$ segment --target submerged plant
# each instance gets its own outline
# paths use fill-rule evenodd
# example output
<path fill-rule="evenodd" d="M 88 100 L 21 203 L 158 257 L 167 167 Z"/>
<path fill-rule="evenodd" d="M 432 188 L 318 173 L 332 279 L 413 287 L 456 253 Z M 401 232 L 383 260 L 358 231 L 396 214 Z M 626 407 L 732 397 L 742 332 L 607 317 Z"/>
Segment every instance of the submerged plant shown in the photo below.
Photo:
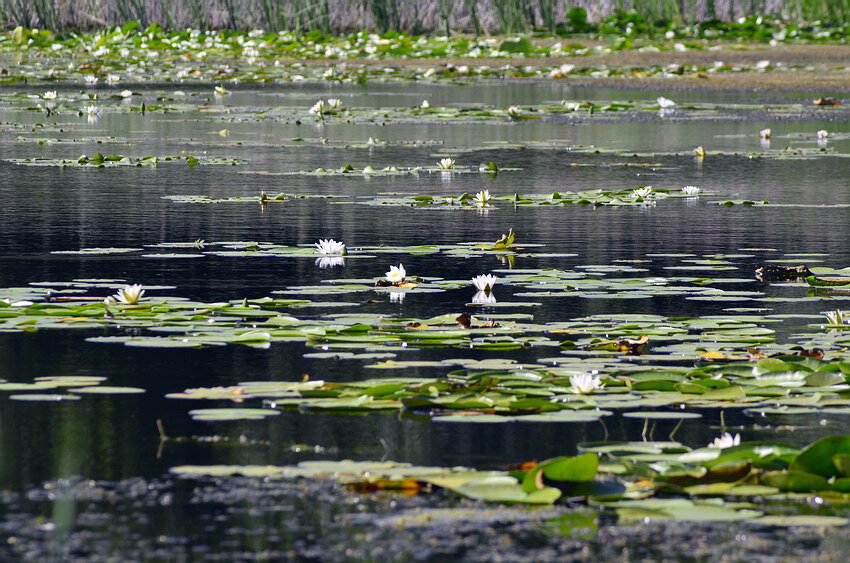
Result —
<path fill-rule="evenodd" d="M 487 274 L 483 275 L 479 275 L 472 278 L 472 283 L 479 291 L 484 292 L 488 294 L 490 293 L 498 278 L 491 274 Z"/>
<path fill-rule="evenodd" d="M 454 168 L 455 164 L 455 160 L 450 158 L 443 158 L 437 163 L 441 169 L 445 170 L 449 170 Z"/>
<path fill-rule="evenodd" d="M 133 305 L 138 303 L 142 298 L 145 292 L 141 284 L 135 284 L 133 285 L 128 285 L 121 289 L 113 296 L 107 297 L 104 301 L 105 304 L 110 305 L 118 303 L 128 305 Z"/>
<path fill-rule="evenodd" d="M 397 284 L 404 282 L 406 275 L 406 271 L 403 265 L 399 263 L 398 267 L 394 266 L 390 266 L 390 270 L 385 274 L 386 280 L 392 283 Z"/>
<path fill-rule="evenodd" d="M 570 376 L 569 380 L 571 385 L 570 391 L 577 394 L 589 394 L 596 390 L 604 387 L 599 376 L 594 376 L 586 374 L 582 374 L 578 375 Z"/>
<path fill-rule="evenodd" d="M 315 243 L 316 249 L 319 254 L 330 255 L 344 255 L 346 252 L 346 247 L 344 243 L 340 241 L 336 241 L 333 239 L 320 239 L 318 243 Z"/>
<path fill-rule="evenodd" d="M 729 432 L 725 432 L 722 436 L 716 438 L 706 447 L 713 448 L 717 448 L 722 449 L 729 448 L 740 445 L 740 434 L 735 434 L 733 437 Z"/>

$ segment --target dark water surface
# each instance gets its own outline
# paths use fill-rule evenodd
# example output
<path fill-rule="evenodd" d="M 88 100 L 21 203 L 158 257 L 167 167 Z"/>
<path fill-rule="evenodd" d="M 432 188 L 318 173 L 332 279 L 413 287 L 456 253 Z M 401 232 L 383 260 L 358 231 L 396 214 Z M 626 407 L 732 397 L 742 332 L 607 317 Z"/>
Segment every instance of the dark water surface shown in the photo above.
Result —
<path fill-rule="evenodd" d="M 772 127 L 775 149 L 790 143 L 786 135 L 850 131 L 850 122 L 718 120 L 691 122 L 659 119 L 570 125 L 540 122 L 515 123 L 370 125 L 226 121 L 220 114 L 104 114 L 94 124 L 69 113 L 54 117 L 6 107 L 3 122 L 52 125 L 39 135 L 65 139 L 112 135 L 127 142 L 34 144 L 17 140 L 18 131 L 0 134 L 1 158 L 70 157 L 98 152 L 131 155 L 201 154 L 248 159 L 240 166 L 83 169 L 0 165 L 0 288 L 81 278 L 120 278 L 132 283 L 177 286 L 167 294 L 210 301 L 263 297 L 292 285 L 312 285 L 326 279 L 377 277 L 399 260 L 397 254 L 347 262 L 344 269 L 319 269 L 311 258 L 214 258 L 175 260 L 135 257 L 54 255 L 51 251 L 98 247 L 132 247 L 167 242 L 266 241 L 294 246 L 330 237 L 355 246 L 493 241 L 512 226 L 521 242 L 545 244 L 548 251 L 577 253 L 577 257 L 518 259 L 516 268 L 567 267 L 645 258 L 647 253 L 747 254 L 727 276 L 748 279 L 767 254 L 739 249 L 772 248 L 781 253 L 828 253 L 824 265 L 845 267 L 850 256 L 846 208 L 727 208 L 700 201 L 666 200 L 655 207 L 516 209 L 504 204 L 486 213 L 332 204 L 325 200 L 298 200 L 262 208 L 254 204 L 184 205 L 161 199 L 165 195 L 196 194 L 226 196 L 284 192 L 367 196 L 382 192 L 473 193 L 485 188 L 496 194 L 631 188 L 640 184 L 675 189 L 692 184 L 730 198 L 766 199 L 785 203 L 850 203 L 850 159 L 764 160 L 722 155 L 697 162 L 689 153 L 696 146 L 728 151 L 759 151 L 758 130 Z M 105 375 L 110 384 L 145 387 L 145 395 L 89 397 L 61 404 L 0 401 L 0 489 L 22 492 L 59 477 L 106 480 L 159 479 L 173 466 L 183 464 L 285 464 L 313 458 L 389 459 L 424 464 L 488 467 L 574 453 L 577 442 L 607 438 L 640 439 L 641 424 L 614 416 L 601 424 L 456 424 L 400 419 L 395 414 L 358 417 L 288 413 L 264 421 L 192 423 L 187 411 L 213 405 L 165 399 L 163 395 L 190 387 L 235 385 L 238 381 L 319 379 L 347 380 L 381 376 L 360 362 L 302 359 L 307 347 L 299 343 L 277 343 L 265 350 L 234 346 L 197 350 L 157 350 L 84 342 L 101 331 L 46 331 L 0 334 L 0 378 L 19 383 L 44 375 Z M 321 96 L 336 95 L 349 107 L 417 105 L 427 97 L 433 106 L 454 103 L 520 104 L 546 101 L 652 99 L 657 93 L 516 84 L 429 88 L 406 85 L 355 87 L 239 90 L 218 104 L 249 107 L 310 105 Z M 544 300 L 544 306 L 530 310 L 538 323 L 603 312 L 635 312 L 668 315 L 720 314 L 729 303 L 660 298 L 616 301 L 565 297 Z M 483 175 L 354 178 L 256 175 L 251 171 L 290 172 L 321 167 L 431 166 L 444 152 L 465 166 L 490 161 L 523 169 L 489 178 Z M 354 310 L 420 318 L 462 310 L 473 293 L 470 289 L 410 295 L 401 303 L 390 303 L 386 295 L 343 296 L 364 303 Z M 657 169 L 605 166 L 628 157 L 572 153 L 565 150 L 498 150 L 485 147 L 491 142 L 553 141 L 645 152 L 683 152 L 686 156 L 659 156 Z M 462 280 L 503 266 L 495 257 L 463 259 L 433 255 L 402 257 L 408 273 Z M 684 425 L 676 437 L 689 446 L 702 446 L 718 433 L 716 414 L 706 412 L 706 419 Z M 370 137 L 386 140 L 435 140 L 445 145 L 415 148 L 342 149 L 338 143 L 363 143 Z M 399 360 L 492 357 L 494 353 L 442 348 L 404 352 Z M 169 443 L 161 448 L 155 423 L 160 418 L 169 435 L 219 435 L 228 439 L 219 445 Z M 679 102 L 735 102 L 746 94 L 677 93 Z M 819 314 L 822 303 L 773 303 L 774 313 Z M 499 352 L 497 356 L 528 361 L 558 353 L 549 348 Z M 670 275 L 663 267 L 679 263 L 675 258 L 656 258 L 645 264 L 644 277 Z M 780 438 L 802 445 L 826 432 L 810 426 Z M 768 296 L 799 294 L 799 290 L 752 283 L 729 288 L 765 290 Z M 294 137 L 330 139 L 330 146 L 276 147 Z M 749 427 L 745 440 L 777 437 L 772 428 Z M 178 530 L 189 524 L 193 508 L 170 514 Z M 226 127 L 241 146 L 223 146 L 217 131 Z M 404 376 L 442 376 L 434 368 L 404 370 Z M 175 91 L 173 84 L 146 88 L 146 99 L 154 100 L 154 91 Z M 808 321 L 778 325 L 778 339 Z M 837 153 L 850 151 L 850 140 L 830 141 Z M 511 301 L 513 289 L 502 286 L 497 293 L 501 301 Z M 205 92 L 188 103 L 216 102 Z M 785 94 L 775 100 L 798 100 L 801 96 Z"/>

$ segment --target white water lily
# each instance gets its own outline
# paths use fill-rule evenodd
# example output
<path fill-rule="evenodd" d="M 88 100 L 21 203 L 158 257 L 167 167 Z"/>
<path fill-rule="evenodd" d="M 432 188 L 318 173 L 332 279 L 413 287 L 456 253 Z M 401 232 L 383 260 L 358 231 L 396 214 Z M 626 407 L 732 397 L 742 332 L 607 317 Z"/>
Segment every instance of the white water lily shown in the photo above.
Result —
<path fill-rule="evenodd" d="M 420 105 L 421 108 L 424 109 L 428 109 L 430 108 L 430 104 L 428 100 L 423 100 Z"/>
<path fill-rule="evenodd" d="M 108 74 L 106 78 L 106 83 L 110 85 L 117 85 L 120 81 L 120 76 L 116 74 Z"/>
<path fill-rule="evenodd" d="M 214 90 L 214 94 L 218 96 L 223 96 L 228 94 L 229 93 L 224 87 L 219 85 L 220 86 L 215 86 Z"/>
<path fill-rule="evenodd" d="M 722 449 L 729 448 L 740 445 L 740 433 L 733 436 L 728 432 L 725 432 L 722 436 L 715 438 L 712 442 L 707 445 L 707 447 L 712 448 L 717 448 Z"/>
<path fill-rule="evenodd" d="M 820 130 L 818 131 L 817 132 L 817 138 L 820 140 L 827 139 L 830 133 L 826 130 Z"/>
<path fill-rule="evenodd" d="M 87 113 L 89 117 L 93 117 L 97 116 L 100 112 L 98 106 L 93 105 L 89 105 L 87 108 Z"/>
<path fill-rule="evenodd" d="M 684 186 L 681 190 L 683 194 L 690 196 L 694 196 L 698 195 L 701 191 L 699 187 L 695 186 Z"/>
<path fill-rule="evenodd" d="M 90 85 L 94 85 L 98 83 L 99 80 L 97 76 L 91 75 L 86 75 L 85 80 L 86 84 Z"/>
<path fill-rule="evenodd" d="M 824 312 L 825 317 L 830 325 L 843 325 L 847 323 L 850 319 L 845 319 L 845 312 L 839 309 L 836 310 Z"/>
<path fill-rule="evenodd" d="M 498 278 L 491 274 L 486 274 L 484 275 L 479 275 L 472 278 L 472 283 L 478 290 L 486 293 L 490 293 Z"/>
<path fill-rule="evenodd" d="M 344 243 L 340 241 L 336 241 L 333 239 L 320 239 L 318 243 L 314 243 L 319 254 L 328 255 L 344 255 L 346 251 L 346 247 Z"/>
<path fill-rule="evenodd" d="M 309 112 L 320 116 L 323 114 L 324 110 L 324 102 L 323 100 L 319 100 L 310 108 Z"/>
<path fill-rule="evenodd" d="M 497 300 L 493 292 L 478 291 L 473 295 L 472 302 L 474 304 L 485 305 L 497 303 Z"/>
<path fill-rule="evenodd" d="M 114 296 L 108 297 L 103 301 L 107 304 L 112 304 L 119 303 L 129 305 L 137 304 L 142 298 L 145 292 L 141 284 L 136 284 L 132 285 L 128 285 L 118 291 Z"/>
<path fill-rule="evenodd" d="M 700 146 L 698 146 L 693 151 L 695 156 L 699 158 L 704 158 L 706 155 L 704 147 Z"/>
<path fill-rule="evenodd" d="M 771 130 L 768 128 L 761 130 L 759 134 L 761 139 L 764 140 L 770 140 L 771 136 Z"/>
<path fill-rule="evenodd" d="M 475 204 L 481 206 L 486 206 L 490 204 L 491 194 L 490 196 L 489 190 L 483 190 L 476 193 L 474 199 Z"/>
<path fill-rule="evenodd" d="M 647 199 L 651 195 L 652 191 L 652 186 L 643 186 L 645 187 L 635 188 L 631 195 L 632 198 L 639 199 L 637 198 L 643 199 Z"/>
<path fill-rule="evenodd" d="M 393 283 L 400 283 L 404 282 L 406 275 L 406 270 L 401 263 L 398 267 L 394 266 L 390 266 L 390 270 L 385 274 L 386 280 Z"/>
<path fill-rule="evenodd" d="M 561 101 L 562 105 L 564 105 L 567 110 L 572 111 L 576 111 L 580 109 L 581 105 L 582 104 L 577 102 L 573 102 Z"/>
<path fill-rule="evenodd" d="M 520 108 L 516 106 L 509 106 L 506 111 L 508 115 L 512 118 L 515 118 L 519 116 L 521 112 Z"/>
<path fill-rule="evenodd" d="M 437 164 L 441 169 L 446 170 L 453 169 L 455 165 L 455 160 L 450 158 L 442 158 Z"/>
<path fill-rule="evenodd" d="M 593 376 L 586 374 L 581 374 L 579 375 L 570 376 L 569 380 L 571 385 L 570 391 L 579 394 L 590 394 L 595 390 L 600 389 L 604 386 L 598 376 Z"/>
<path fill-rule="evenodd" d="M 34 302 L 28 300 L 12 301 L 11 298 L 5 298 L 0 301 L 1 301 L 13 307 L 24 307 L 29 306 L 34 304 Z"/>
<path fill-rule="evenodd" d="M 326 101 L 328 108 L 333 109 L 340 109 L 342 105 L 342 101 L 340 99 L 330 98 Z"/>
<path fill-rule="evenodd" d="M 123 98 L 129 98 L 133 96 L 133 94 L 132 90 L 127 89 L 122 91 L 121 91 L 119 95 Z"/>
<path fill-rule="evenodd" d="M 324 256 L 317 259 L 315 263 L 319 268 L 324 269 L 339 266 L 344 266 L 345 262 L 343 256 Z"/>
<path fill-rule="evenodd" d="M 58 95 L 56 91 L 47 91 L 41 96 L 46 100 L 52 100 L 56 99 Z"/>
<path fill-rule="evenodd" d="M 661 109 L 668 109 L 674 107 L 677 103 L 672 100 L 663 96 L 659 96 L 656 101 Z"/>

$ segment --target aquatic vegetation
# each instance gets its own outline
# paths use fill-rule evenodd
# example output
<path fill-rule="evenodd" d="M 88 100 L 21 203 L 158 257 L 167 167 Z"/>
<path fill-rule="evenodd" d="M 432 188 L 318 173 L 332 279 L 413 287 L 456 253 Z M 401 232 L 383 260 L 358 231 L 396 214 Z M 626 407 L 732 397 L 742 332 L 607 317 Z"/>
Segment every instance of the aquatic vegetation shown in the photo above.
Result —
<path fill-rule="evenodd" d="M 830 133 L 826 130 L 818 130 L 816 134 L 818 139 L 820 140 L 824 140 L 828 138 Z"/>
<path fill-rule="evenodd" d="M 398 267 L 391 265 L 390 269 L 385 275 L 386 280 L 394 284 L 399 284 L 404 282 L 406 277 L 406 270 L 401 263 Z"/>
<path fill-rule="evenodd" d="M 653 192 L 652 186 L 642 186 L 634 189 L 631 195 L 632 198 L 644 200 L 649 199 Z"/>
<path fill-rule="evenodd" d="M 662 109 L 668 109 L 672 108 L 676 106 L 676 102 L 668 98 L 662 97 L 664 96 L 660 96 L 656 99 L 658 106 Z"/>
<path fill-rule="evenodd" d="M 706 447 L 712 448 L 725 449 L 739 446 L 741 441 L 739 433 L 732 436 L 729 432 L 725 432 L 722 436 L 716 438 Z"/>
<path fill-rule="evenodd" d="M 701 146 L 697 146 L 693 151 L 694 155 L 699 158 L 703 158 L 706 156 L 706 152 L 704 148 Z"/>
<path fill-rule="evenodd" d="M 343 242 L 330 239 L 320 239 L 318 243 L 315 243 L 316 249 L 319 254 L 330 255 L 342 255 L 346 253 L 346 246 Z"/>
<path fill-rule="evenodd" d="M 570 390 L 575 393 L 584 395 L 592 393 L 595 391 L 604 387 L 604 385 L 601 381 L 600 377 L 586 374 L 580 374 L 578 375 L 570 376 L 569 380 L 570 384 Z"/>
<path fill-rule="evenodd" d="M 850 321 L 850 318 L 845 319 L 845 313 L 840 309 L 832 311 L 828 311 L 823 313 L 827 320 L 830 325 L 843 325 Z"/>
<path fill-rule="evenodd" d="M 455 160 L 450 158 L 444 158 L 437 162 L 440 169 L 445 170 L 452 170 L 455 166 Z"/>
<path fill-rule="evenodd" d="M 684 194 L 688 196 L 695 196 L 699 195 L 700 191 L 701 191 L 699 187 L 695 186 L 684 186 L 681 190 L 683 194 Z"/>
<path fill-rule="evenodd" d="M 759 133 L 761 139 L 765 141 L 772 139 L 771 138 L 771 129 L 767 128 L 762 130 Z"/>
<path fill-rule="evenodd" d="M 141 284 L 136 284 L 132 285 L 128 285 L 121 289 L 113 296 L 107 298 L 103 301 L 108 305 L 110 305 L 118 303 L 126 305 L 136 305 L 143 298 L 145 291 Z"/>
<path fill-rule="evenodd" d="M 497 277 L 491 274 L 486 274 L 484 275 L 479 275 L 472 278 L 472 283 L 480 292 L 490 293 L 498 279 Z"/>
<path fill-rule="evenodd" d="M 483 190 L 476 193 L 474 199 L 475 204 L 479 206 L 485 206 L 490 205 L 491 196 L 489 190 Z"/>

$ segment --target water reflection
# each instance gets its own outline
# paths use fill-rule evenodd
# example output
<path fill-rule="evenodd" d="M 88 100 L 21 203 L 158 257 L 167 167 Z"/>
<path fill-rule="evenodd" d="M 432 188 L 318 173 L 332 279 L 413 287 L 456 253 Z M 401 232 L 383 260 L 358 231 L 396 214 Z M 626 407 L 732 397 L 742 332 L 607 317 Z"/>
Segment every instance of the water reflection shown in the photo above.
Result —
<path fill-rule="evenodd" d="M 317 259 L 315 263 L 318 267 L 323 269 L 335 267 L 340 266 L 344 266 L 345 262 L 344 258 L 340 256 L 335 256 L 331 257 L 322 257 Z"/>

